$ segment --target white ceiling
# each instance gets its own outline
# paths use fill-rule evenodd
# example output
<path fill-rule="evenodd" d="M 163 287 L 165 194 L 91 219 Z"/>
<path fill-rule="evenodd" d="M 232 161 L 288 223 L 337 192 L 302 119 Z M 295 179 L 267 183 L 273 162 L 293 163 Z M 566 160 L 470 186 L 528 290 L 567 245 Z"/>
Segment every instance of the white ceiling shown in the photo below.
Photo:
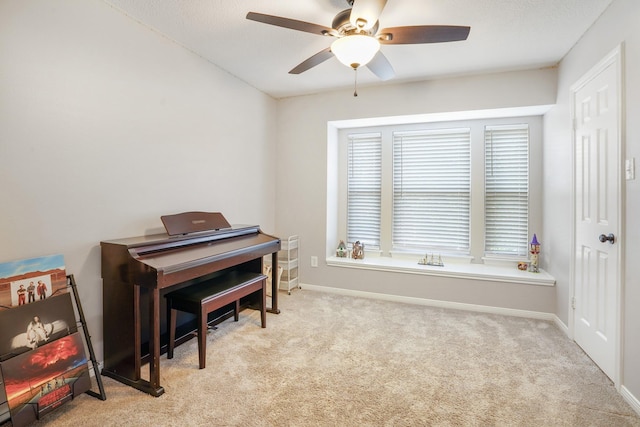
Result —
<path fill-rule="evenodd" d="M 395 69 L 395 77 L 385 82 L 381 81 L 365 67 L 358 71 L 358 87 L 429 79 L 448 76 L 536 68 L 556 65 L 613 0 L 389 0 L 380 17 L 380 28 L 416 25 L 459 25 L 472 27 L 467 41 L 436 44 L 404 45 L 384 45 L 380 48 Z M 346 0 L 104 0 L 111 5 L 260 90 L 276 98 L 306 94 L 354 86 L 354 72 L 333 58 L 299 75 L 287 74 L 293 67 L 331 44 L 331 38 L 255 22 L 244 18 L 249 11 L 285 17 L 330 27 L 335 14 L 349 7 Z"/>

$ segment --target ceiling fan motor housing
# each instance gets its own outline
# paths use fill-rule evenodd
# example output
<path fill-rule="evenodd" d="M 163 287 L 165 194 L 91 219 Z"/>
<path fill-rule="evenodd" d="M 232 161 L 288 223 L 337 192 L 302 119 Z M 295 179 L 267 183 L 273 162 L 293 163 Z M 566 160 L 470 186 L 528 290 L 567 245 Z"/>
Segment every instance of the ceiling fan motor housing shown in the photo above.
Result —
<path fill-rule="evenodd" d="M 373 36 L 375 35 L 377 31 L 379 26 L 379 22 L 377 20 L 375 25 L 369 30 L 364 30 L 356 28 L 350 21 L 351 9 L 347 9 L 338 13 L 334 18 L 332 22 L 332 28 L 338 31 L 340 35 L 347 35 L 356 33 Z"/>

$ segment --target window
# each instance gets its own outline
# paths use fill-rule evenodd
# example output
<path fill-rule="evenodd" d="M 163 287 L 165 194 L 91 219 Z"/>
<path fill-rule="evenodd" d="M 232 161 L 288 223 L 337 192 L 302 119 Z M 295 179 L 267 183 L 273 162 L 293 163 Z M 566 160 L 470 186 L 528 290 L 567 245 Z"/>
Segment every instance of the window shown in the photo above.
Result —
<path fill-rule="evenodd" d="M 513 125 L 511 126 L 487 126 L 485 132 L 485 254 L 526 256 L 528 252 L 529 159 L 529 130 L 527 125 Z"/>
<path fill-rule="evenodd" d="M 470 179 L 470 132 L 468 128 L 393 132 L 393 247 L 397 249 L 422 250 L 426 248 L 465 253 L 469 252 Z"/>
<path fill-rule="evenodd" d="M 540 229 L 539 194 L 529 191 L 540 182 L 540 144 L 541 126 L 541 116 L 373 126 L 358 128 L 341 128 L 337 134 L 335 158 L 337 162 L 335 239 L 353 243 L 358 240 L 365 244 L 367 256 L 396 256 L 433 253 L 479 261 L 483 258 L 522 258 L 527 256 L 530 230 Z"/>
<path fill-rule="evenodd" d="M 363 242 L 369 247 L 380 248 L 381 185 L 381 151 L 382 141 L 380 132 L 371 134 L 359 134 L 349 135 L 348 146 L 347 202 L 348 206 L 347 211 L 348 218 L 347 223 L 347 240 L 352 243 L 359 240 Z"/>

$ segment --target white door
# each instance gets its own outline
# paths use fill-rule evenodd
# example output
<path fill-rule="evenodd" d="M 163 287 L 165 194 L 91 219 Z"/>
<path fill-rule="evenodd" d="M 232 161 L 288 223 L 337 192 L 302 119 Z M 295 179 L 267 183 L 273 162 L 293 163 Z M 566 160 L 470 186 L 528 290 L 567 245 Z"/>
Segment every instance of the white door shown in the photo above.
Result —
<path fill-rule="evenodd" d="M 617 362 L 618 358 L 620 277 L 619 253 L 621 246 L 619 240 L 622 179 L 621 172 L 620 105 L 620 86 L 619 49 L 617 54 L 606 58 L 572 88 L 574 121 L 575 197 L 575 238 L 573 318 L 574 339 L 611 380 L 617 381 Z"/>

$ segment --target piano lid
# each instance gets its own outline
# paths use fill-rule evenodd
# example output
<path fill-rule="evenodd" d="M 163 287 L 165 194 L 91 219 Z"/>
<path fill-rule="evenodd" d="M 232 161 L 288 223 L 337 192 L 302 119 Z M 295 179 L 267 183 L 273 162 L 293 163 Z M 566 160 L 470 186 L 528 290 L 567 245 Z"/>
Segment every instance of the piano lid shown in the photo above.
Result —
<path fill-rule="evenodd" d="M 196 276 L 178 279 L 169 278 L 165 276 L 186 270 L 193 270 L 206 265 L 208 270 L 217 271 L 216 262 L 236 258 L 240 259 L 245 255 L 251 255 L 248 259 L 254 259 L 270 253 L 277 252 L 280 248 L 280 240 L 267 234 L 259 233 L 257 234 L 240 235 L 230 239 L 224 239 L 213 242 L 191 245 L 171 250 L 148 251 L 148 247 L 143 250 L 130 251 L 134 259 L 150 267 L 154 272 L 161 273 L 164 278 L 156 278 L 160 287 L 203 275 L 201 270 Z"/>
<path fill-rule="evenodd" d="M 183 235 L 170 236 L 166 233 L 101 241 L 102 255 L 102 278 L 117 277 L 121 281 L 134 283 L 139 285 L 163 288 L 216 271 L 225 266 L 233 265 L 279 251 L 281 243 L 279 238 L 262 233 L 259 226 L 235 225 L 227 229 Z M 228 260 L 235 260 L 230 265 Z"/>
<path fill-rule="evenodd" d="M 193 233 L 211 231 L 215 231 L 223 229 L 227 229 L 231 227 L 229 223 L 220 212 L 201 212 L 194 211 L 177 214 L 160 216 L 169 237 L 170 236 L 183 235 Z"/>
<path fill-rule="evenodd" d="M 131 252 L 140 255 L 161 250 L 168 250 L 176 248 L 220 240 L 244 235 L 261 233 L 259 225 L 234 225 L 227 229 L 209 232 L 196 233 L 188 235 L 182 235 L 170 236 L 165 233 L 115 239 L 103 240 L 101 244 L 113 245 L 126 247 Z"/>

